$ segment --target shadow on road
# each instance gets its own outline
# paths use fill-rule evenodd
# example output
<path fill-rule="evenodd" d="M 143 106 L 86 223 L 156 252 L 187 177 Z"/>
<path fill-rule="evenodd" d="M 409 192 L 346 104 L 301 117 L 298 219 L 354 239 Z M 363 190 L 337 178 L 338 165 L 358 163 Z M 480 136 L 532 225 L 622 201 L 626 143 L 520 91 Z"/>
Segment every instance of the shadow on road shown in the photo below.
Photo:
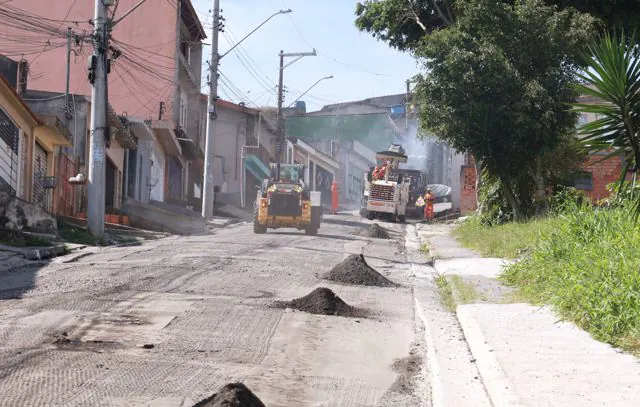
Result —
<path fill-rule="evenodd" d="M 351 241 L 360 240 L 354 237 L 327 234 L 319 233 L 313 237 L 324 238 L 339 240 L 346 240 Z M 307 235 L 302 232 L 278 232 L 274 231 L 269 234 L 274 235 L 298 236 L 302 237 Z"/>
<path fill-rule="evenodd" d="M 10 300 L 21 299 L 23 295 L 35 288 L 35 284 L 38 271 L 49 263 L 48 261 L 36 262 L 32 262 L 13 265 L 5 258 L 4 261 L 0 261 L 0 301 L 5 300 Z"/>
<path fill-rule="evenodd" d="M 352 221 L 340 219 L 330 218 L 323 218 L 322 223 L 339 225 L 351 227 L 355 227 L 366 228 L 370 227 L 370 224 L 362 222 L 356 221 Z"/>

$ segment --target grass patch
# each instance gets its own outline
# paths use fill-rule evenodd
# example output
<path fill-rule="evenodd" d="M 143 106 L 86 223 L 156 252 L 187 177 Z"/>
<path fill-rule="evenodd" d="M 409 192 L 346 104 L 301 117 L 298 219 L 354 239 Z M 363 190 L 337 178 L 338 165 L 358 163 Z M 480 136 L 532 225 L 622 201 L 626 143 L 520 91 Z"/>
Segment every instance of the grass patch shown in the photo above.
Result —
<path fill-rule="evenodd" d="M 454 235 L 465 247 L 475 250 L 485 257 L 494 257 L 512 259 L 518 258 L 532 248 L 536 243 L 542 234 L 548 233 L 556 227 L 557 219 L 552 218 L 548 218 L 522 223 L 510 223 L 491 227 L 481 225 L 477 219 L 473 218 L 465 222 L 453 231 Z"/>
<path fill-rule="evenodd" d="M 8 246 L 17 247 L 44 247 L 51 246 L 52 242 L 48 239 L 44 237 L 33 235 L 25 234 L 17 232 L 8 231 L 0 234 L 0 243 Z"/>
<path fill-rule="evenodd" d="M 420 248 L 419 251 L 421 253 L 425 255 L 429 255 L 430 251 L 429 245 L 427 243 L 423 243 Z"/>
<path fill-rule="evenodd" d="M 435 280 L 439 291 L 441 301 L 446 308 L 451 312 L 455 312 L 456 307 L 456 303 L 455 299 L 453 295 L 452 289 L 447 279 L 444 275 L 438 275 Z"/>
<path fill-rule="evenodd" d="M 474 285 L 470 283 L 464 281 L 460 276 L 456 275 L 451 275 L 448 279 L 449 284 L 451 287 L 454 298 L 458 304 L 468 304 L 476 302 L 480 296 Z"/>
<path fill-rule="evenodd" d="M 523 260 L 507 268 L 501 278 L 506 284 L 519 287 L 523 296 L 533 303 L 550 304 L 563 319 L 572 321 L 592 334 L 594 338 L 637 354 L 640 350 L 640 252 L 637 248 L 637 243 L 640 239 L 640 223 L 633 222 L 627 209 L 600 210 L 589 207 L 577 207 L 564 214 L 538 224 L 537 240 Z M 522 227 L 529 232 L 518 232 L 511 240 L 518 241 L 532 234 L 530 225 L 512 225 L 502 230 L 514 230 Z M 496 236 L 493 232 L 485 236 Z"/>
<path fill-rule="evenodd" d="M 59 235 L 65 242 L 84 245 L 95 246 L 106 246 L 106 241 L 102 238 L 96 238 L 87 230 L 64 223 L 61 222 L 59 225 Z"/>

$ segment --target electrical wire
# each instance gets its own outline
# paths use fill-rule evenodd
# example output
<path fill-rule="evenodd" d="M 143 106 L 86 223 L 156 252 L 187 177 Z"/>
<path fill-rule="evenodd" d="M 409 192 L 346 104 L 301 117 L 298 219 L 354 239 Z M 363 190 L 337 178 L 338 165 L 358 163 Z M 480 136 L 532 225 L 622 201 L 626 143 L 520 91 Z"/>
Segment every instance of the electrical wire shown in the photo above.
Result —
<path fill-rule="evenodd" d="M 380 77 L 384 77 L 395 78 L 395 76 L 387 74 L 372 71 L 368 70 L 343 62 L 324 53 L 320 51 L 316 51 L 318 55 L 344 66 L 358 71 Z M 292 16 L 288 14 L 287 15 L 291 22 L 294 28 L 297 32 L 301 39 L 310 47 L 315 49 L 305 37 L 302 33 Z M 288 8 L 284 0 L 280 0 L 285 8 Z"/>

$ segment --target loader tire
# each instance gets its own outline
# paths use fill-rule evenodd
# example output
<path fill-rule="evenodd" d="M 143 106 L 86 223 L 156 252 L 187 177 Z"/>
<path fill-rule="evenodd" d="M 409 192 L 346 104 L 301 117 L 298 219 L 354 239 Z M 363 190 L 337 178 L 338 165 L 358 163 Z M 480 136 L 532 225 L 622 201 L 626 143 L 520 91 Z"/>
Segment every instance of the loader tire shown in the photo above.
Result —
<path fill-rule="evenodd" d="M 254 234 L 262 234 L 266 233 L 267 229 L 266 226 L 260 225 L 258 221 L 258 211 L 257 206 L 254 212 L 254 217 L 253 228 Z"/>
<path fill-rule="evenodd" d="M 305 229 L 305 234 L 308 235 L 312 236 L 316 236 L 318 232 L 318 226 L 313 224 L 308 226 Z"/>

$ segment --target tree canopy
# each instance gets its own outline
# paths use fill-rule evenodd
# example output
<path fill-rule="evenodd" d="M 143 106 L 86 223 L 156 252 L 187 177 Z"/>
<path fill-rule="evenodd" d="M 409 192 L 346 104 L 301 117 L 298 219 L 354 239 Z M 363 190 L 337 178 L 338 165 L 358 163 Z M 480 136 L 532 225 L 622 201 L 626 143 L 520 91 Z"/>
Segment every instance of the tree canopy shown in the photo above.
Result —
<path fill-rule="evenodd" d="M 439 15 L 446 29 L 437 29 L 436 24 L 419 33 L 415 31 L 409 36 L 399 34 L 406 28 L 393 26 L 383 32 L 391 46 L 409 49 L 422 62 L 425 73 L 416 77 L 415 97 L 420 107 L 419 114 L 422 131 L 433 134 L 459 151 L 472 153 L 487 173 L 500 182 L 501 192 L 518 218 L 532 213 L 534 191 L 541 186 L 541 163 L 557 145 L 567 145 L 567 137 L 575 131 L 576 116 L 567 106 L 576 96 L 567 86 L 575 80 L 578 67 L 579 53 L 594 34 L 596 19 L 571 7 L 561 10 L 540 0 L 524 0 L 513 2 L 498 2 L 490 0 L 457 0 L 454 8 L 442 8 L 443 2 L 387 0 L 368 5 L 374 7 L 409 5 L 414 6 L 423 5 L 423 15 Z M 451 25 L 443 21 L 448 12 L 456 16 Z M 440 12 L 427 10 L 438 5 Z M 390 14 L 381 14 L 380 19 L 389 18 Z"/>
<path fill-rule="evenodd" d="M 457 0 L 367 0 L 356 5 L 356 26 L 361 30 L 369 33 L 397 49 L 410 51 L 418 45 L 425 35 L 454 24 L 461 11 Z M 590 14 L 601 21 L 608 30 L 613 30 L 621 28 L 631 32 L 640 22 L 640 5 L 637 0 L 544 0 L 545 5 L 556 6 L 560 10 L 574 8 L 581 12 Z M 520 0 L 502 0 L 505 4 L 514 5 Z"/>

